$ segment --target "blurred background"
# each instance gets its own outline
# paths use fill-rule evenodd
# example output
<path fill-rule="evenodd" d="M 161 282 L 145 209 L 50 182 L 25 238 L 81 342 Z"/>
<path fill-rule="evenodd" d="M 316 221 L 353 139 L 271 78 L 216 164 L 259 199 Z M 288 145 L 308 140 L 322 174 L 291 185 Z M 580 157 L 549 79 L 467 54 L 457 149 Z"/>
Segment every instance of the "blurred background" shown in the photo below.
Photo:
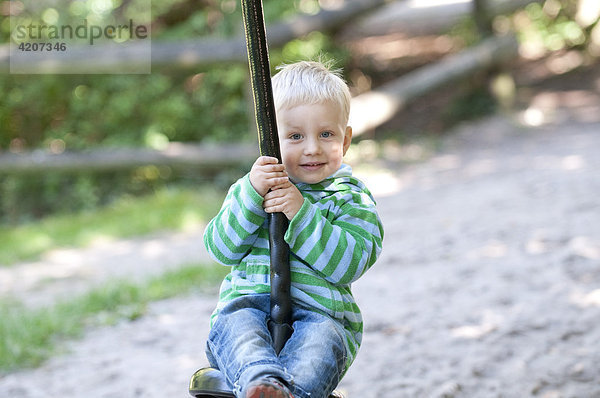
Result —
<path fill-rule="evenodd" d="M 245 55 L 235 39 L 243 35 L 239 3 L 232 0 L 164 0 L 152 2 L 152 41 L 155 63 L 149 75 L 71 75 L 49 74 L 22 75 L 8 74 L 7 57 L 2 58 L 4 71 L 0 79 L 0 157 L 4 157 L 0 167 L 0 220 L 3 224 L 16 225 L 59 213 L 89 210 L 112 203 L 119 198 L 152 194 L 169 187 L 195 189 L 204 182 L 225 187 L 239 170 L 226 170 L 240 163 L 216 168 L 191 161 L 177 168 L 177 160 L 156 162 L 133 159 L 111 167 L 111 157 L 102 158 L 102 150 L 120 148 L 166 150 L 175 143 L 199 144 L 254 143 L 256 139 Z M 341 0 L 299 0 L 284 2 L 265 0 L 264 5 L 266 24 L 273 28 L 270 53 L 272 65 L 321 56 L 332 58 L 343 71 L 356 96 L 394 81 L 411 72 L 478 45 L 487 38 L 513 34 L 519 39 L 518 52 L 497 56 L 503 49 L 493 48 L 491 56 L 499 59 L 474 68 L 468 76 L 446 77 L 442 84 L 421 90 L 385 120 L 369 127 L 360 139 L 394 138 L 400 142 L 416 135 L 439 135 L 452 125 L 512 106 L 518 99 L 519 91 L 553 75 L 561 75 L 596 66 L 600 48 L 599 5 L 591 0 L 505 1 L 428 0 L 416 1 L 364 2 L 360 9 L 351 8 L 356 2 Z M 84 160 L 57 166 L 44 154 L 61 156 L 71 153 L 101 154 L 88 168 Z M 193 45 L 214 40 L 233 53 L 225 62 Z M 10 33 L 9 15 L 13 1 L 0 2 L 0 37 L 7 44 Z M 135 14 L 136 0 L 113 2 L 116 8 Z M 188 46 L 164 56 L 165 50 L 175 44 Z M 15 163 L 36 160 L 36 167 L 18 167 Z M 62 12 L 60 19 L 76 21 L 78 16 Z M 190 63 L 181 62 L 188 52 L 192 55 Z M 289 34 L 280 27 L 289 26 L 295 33 Z M 142 156 L 137 151 L 124 156 Z"/>
<path fill-rule="evenodd" d="M 40 64 L 35 74 L 9 74 L 10 17 L 20 14 L 19 1 L 0 1 L 0 245 L 0 266 L 9 269 L 25 262 L 39 261 L 45 254 L 60 248 L 77 248 L 165 231 L 174 234 L 199 227 L 216 213 L 229 185 L 246 172 L 258 152 L 239 1 L 231 0 L 155 0 L 151 2 L 152 74 L 55 74 Z M 497 113 L 510 113 L 518 109 L 521 123 L 537 127 L 548 118 L 548 107 L 559 106 L 559 101 L 582 101 L 577 95 L 531 105 L 540 85 L 570 85 L 598 92 L 600 45 L 600 3 L 596 0 L 368 0 L 263 0 L 273 72 L 278 64 L 322 57 L 332 60 L 342 70 L 354 97 L 352 116 L 356 134 L 347 160 L 356 164 L 382 158 L 393 168 L 422 160 L 454 125 Z M 28 341 L 2 347 L 0 371 L 38 363 L 46 355 L 41 348 L 24 354 L 23 347 L 33 344 Z M 58 23 L 76 23 L 86 11 L 84 5 L 57 11 L 51 7 L 41 12 L 40 23 L 47 17 Z M 117 304 L 152 300 L 176 293 L 183 288 L 175 283 L 170 293 L 161 292 L 142 298 L 121 287 Z M 110 1 L 111 10 L 135 18 L 139 5 L 138 0 Z M 126 59 L 106 57 L 111 68 L 122 68 Z M 196 281 L 184 272 L 178 277 L 190 286 Z M 75 2 L 91 7 L 107 1 Z M 95 313 L 108 304 L 102 302 L 87 312 Z M 15 320 L 16 334 L 27 327 Z M 142 313 L 137 309 L 126 314 L 133 319 Z M 2 320 L 8 316 L 3 304 L 0 308 Z M 581 118 L 598 118 L 598 114 L 582 114 Z M 390 183 L 383 179 L 374 192 Z M 49 325 L 46 336 L 56 333 Z"/>

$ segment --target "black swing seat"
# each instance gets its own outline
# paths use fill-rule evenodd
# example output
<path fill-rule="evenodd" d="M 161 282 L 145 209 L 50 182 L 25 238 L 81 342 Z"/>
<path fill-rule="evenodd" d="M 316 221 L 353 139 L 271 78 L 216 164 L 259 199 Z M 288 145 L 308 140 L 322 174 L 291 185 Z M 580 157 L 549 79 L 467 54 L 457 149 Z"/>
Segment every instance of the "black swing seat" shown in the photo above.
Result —
<path fill-rule="evenodd" d="M 235 396 L 228 385 L 223 374 L 219 370 L 212 368 L 201 368 L 192 377 L 190 381 L 189 392 L 190 395 L 196 398 L 235 398 Z M 345 398 L 339 391 L 334 391 L 328 398 Z"/>
<path fill-rule="evenodd" d="M 202 368 L 195 372 L 190 381 L 189 392 L 190 395 L 197 398 L 235 398 L 235 396 L 229 387 L 223 374 L 219 370 L 208 367 L 206 368 Z"/>

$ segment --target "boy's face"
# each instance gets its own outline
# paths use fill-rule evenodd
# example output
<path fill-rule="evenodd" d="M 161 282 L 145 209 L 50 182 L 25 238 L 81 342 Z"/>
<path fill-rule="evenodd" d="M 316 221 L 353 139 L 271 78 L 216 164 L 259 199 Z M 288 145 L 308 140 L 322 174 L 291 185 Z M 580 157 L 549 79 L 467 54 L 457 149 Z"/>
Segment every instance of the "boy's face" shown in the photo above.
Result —
<path fill-rule="evenodd" d="M 317 183 L 336 172 L 342 164 L 342 159 L 351 143 L 352 131 L 342 118 L 342 113 L 336 103 L 329 101 L 324 103 L 312 104 L 303 104 L 280 110 L 277 114 L 277 122 L 283 163 L 288 174 L 293 182 Z"/>

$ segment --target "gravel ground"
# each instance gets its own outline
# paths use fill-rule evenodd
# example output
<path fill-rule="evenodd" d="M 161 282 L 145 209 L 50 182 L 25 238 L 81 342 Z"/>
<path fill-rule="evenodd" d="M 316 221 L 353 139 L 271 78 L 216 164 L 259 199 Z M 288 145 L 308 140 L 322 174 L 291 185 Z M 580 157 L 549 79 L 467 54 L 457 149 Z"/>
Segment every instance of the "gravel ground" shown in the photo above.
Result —
<path fill-rule="evenodd" d="M 350 398 L 413 397 L 600 397 L 600 155 L 600 108 L 597 94 L 572 90 L 537 95 L 520 117 L 538 127 L 524 127 L 516 121 L 517 116 L 496 116 L 456 129 L 444 139 L 440 151 L 425 161 L 381 170 L 381 174 L 363 176 L 376 194 L 386 230 L 383 253 L 377 265 L 355 284 L 354 291 L 365 318 L 365 332 L 362 350 L 340 387 Z M 217 297 L 196 295 L 153 303 L 141 319 L 87 332 L 84 338 L 67 344 L 63 353 L 38 368 L 0 376 L 0 397 L 21 398 L 44 397 L 71 398 L 185 397 L 190 374 L 206 363 L 203 352 L 208 318 Z M 185 257 L 164 262 L 171 265 L 201 259 L 198 230 L 183 234 L 109 243 L 107 247 L 128 247 L 118 256 L 109 250 L 71 251 L 72 274 L 48 275 L 18 292 L 13 290 L 20 271 L 46 268 L 48 261 L 16 266 L 0 274 L 0 293 L 35 297 L 36 286 L 44 286 L 45 299 L 60 292 L 66 278 L 92 282 L 106 278 L 97 268 L 80 265 L 91 259 L 90 264 L 118 263 L 119 276 L 131 276 L 160 265 L 171 246 L 178 244 Z M 140 250 L 152 240 L 155 250 L 140 260 Z M 54 268 L 62 260 L 55 252 Z"/>

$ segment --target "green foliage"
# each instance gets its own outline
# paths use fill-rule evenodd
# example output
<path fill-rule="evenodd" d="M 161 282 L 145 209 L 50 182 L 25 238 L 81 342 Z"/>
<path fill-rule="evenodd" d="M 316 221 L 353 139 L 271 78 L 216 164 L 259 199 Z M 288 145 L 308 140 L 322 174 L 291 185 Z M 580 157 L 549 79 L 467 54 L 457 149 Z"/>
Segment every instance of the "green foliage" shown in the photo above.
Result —
<path fill-rule="evenodd" d="M 189 76 L 161 74 L 143 75 L 50 75 L 32 76 L 6 75 L 0 77 L 0 88 L 6 95 L 0 97 L 0 125 L 4 126 L 0 132 L 0 149 L 15 148 L 19 150 L 42 148 L 53 150 L 77 150 L 102 146 L 148 146 L 148 135 L 159 134 L 169 141 L 196 141 L 242 138 L 248 125 L 247 106 L 245 102 L 245 69 L 242 64 L 213 70 L 202 74 Z"/>
<path fill-rule="evenodd" d="M 475 21 L 471 16 L 463 18 L 457 23 L 452 27 L 448 33 L 450 37 L 462 44 L 463 46 L 468 47 L 472 46 L 478 43 L 482 38 Z"/>
<path fill-rule="evenodd" d="M 521 35 L 523 40 L 535 40 L 541 42 L 548 51 L 557 51 L 565 48 L 581 46 L 585 44 L 589 38 L 588 32 L 575 21 L 575 16 L 577 8 L 577 2 L 571 0 L 559 2 L 555 0 L 551 0 L 541 4 L 537 3 L 531 3 L 525 8 L 523 17 L 527 18 L 528 24 L 521 23 Z"/>
<path fill-rule="evenodd" d="M 182 186 L 192 183 L 200 184 L 200 179 L 174 176 L 170 168 L 164 167 L 146 166 L 130 172 L 90 173 L 49 173 L 45 175 L 28 175 L 0 176 L 0 221 L 13 225 L 45 217 L 50 214 L 57 214 L 76 213 L 94 209 L 100 206 L 107 206 L 125 196 L 133 195 L 138 196 L 152 194 L 175 184 Z"/>
<path fill-rule="evenodd" d="M 291 63 L 303 60 L 318 60 L 324 58 L 321 60 L 333 60 L 336 67 L 342 68 L 350 60 L 350 54 L 348 50 L 342 47 L 336 45 L 331 37 L 320 32 L 313 32 L 305 37 L 293 40 L 288 43 L 281 49 L 276 49 L 270 53 L 272 67 L 285 63 Z"/>
<path fill-rule="evenodd" d="M 60 302 L 48 308 L 36 309 L 27 309 L 19 303 L 4 301 L 0 303 L 0 371 L 11 371 L 19 368 L 36 366 L 55 352 L 57 343 L 64 339 L 77 337 L 91 324 L 113 323 L 122 319 L 132 320 L 144 314 L 146 307 L 150 302 L 188 293 L 200 289 L 205 290 L 215 287 L 228 269 L 214 264 L 209 266 L 205 265 L 189 265 L 137 284 L 123 281 L 112 281 L 79 297 Z"/>

